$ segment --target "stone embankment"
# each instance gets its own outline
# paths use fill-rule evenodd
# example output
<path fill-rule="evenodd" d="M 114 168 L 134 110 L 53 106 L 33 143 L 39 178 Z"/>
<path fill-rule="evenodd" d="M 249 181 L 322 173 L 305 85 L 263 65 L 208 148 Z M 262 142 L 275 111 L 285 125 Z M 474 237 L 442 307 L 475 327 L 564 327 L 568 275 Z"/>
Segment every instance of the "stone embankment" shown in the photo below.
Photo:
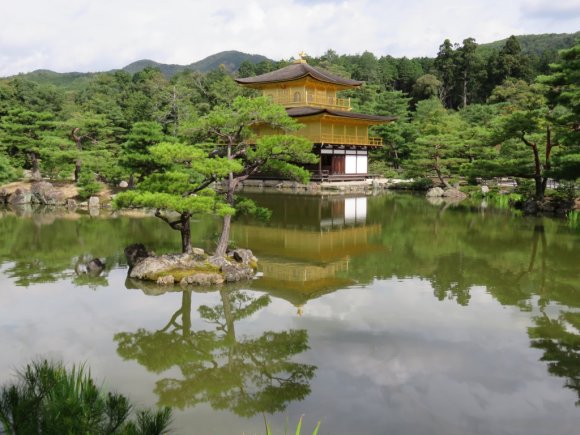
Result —
<path fill-rule="evenodd" d="M 45 206 L 53 207 L 58 206 L 65 206 L 72 210 L 77 207 L 88 208 L 92 215 L 99 215 L 98 210 L 103 207 L 107 207 L 107 203 L 103 203 L 98 196 L 92 196 L 85 202 L 78 203 L 74 198 L 78 196 L 78 190 L 75 184 L 68 183 L 56 186 L 49 182 L 44 181 L 30 183 L 26 182 L 18 182 L 9 184 L 0 188 L 0 204 L 8 205 L 16 207 Z"/>
<path fill-rule="evenodd" d="M 55 187 L 50 183 L 45 181 L 41 181 L 30 184 L 30 190 L 23 187 L 17 187 L 15 190 L 5 189 L 0 190 L 0 203 L 14 205 L 35 204 L 56 206 L 59 205 L 65 205 L 67 199 L 63 191 Z"/>
<path fill-rule="evenodd" d="M 398 181 L 384 178 L 369 179 L 356 181 L 311 182 L 306 184 L 292 181 L 250 179 L 243 182 L 240 188 L 245 191 L 250 192 L 269 192 L 274 191 L 284 193 L 288 193 L 310 195 L 338 195 L 348 193 L 369 193 L 374 191 L 387 189 Z"/>
<path fill-rule="evenodd" d="M 207 286 L 253 279 L 257 268 L 257 259 L 249 249 L 238 249 L 228 252 L 226 256 L 213 256 L 206 253 L 201 248 L 194 248 L 191 253 L 157 255 L 147 251 L 143 244 L 135 244 L 125 248 L 125 253 L 129 267 L 129 278 L 152 281 L 160 285 L 170 285 L 179 284 L 183 286 Z"/>
<path fill-rule="evenodd" d="M 439 187 L 433 187 L 427 191 L 426 196 L 428 198 L 441 198 L 446 199 L 452 201 L 460 201 L 469 198 L 467 194 L 455 188 L 451 188 L 443 189 Z"/>

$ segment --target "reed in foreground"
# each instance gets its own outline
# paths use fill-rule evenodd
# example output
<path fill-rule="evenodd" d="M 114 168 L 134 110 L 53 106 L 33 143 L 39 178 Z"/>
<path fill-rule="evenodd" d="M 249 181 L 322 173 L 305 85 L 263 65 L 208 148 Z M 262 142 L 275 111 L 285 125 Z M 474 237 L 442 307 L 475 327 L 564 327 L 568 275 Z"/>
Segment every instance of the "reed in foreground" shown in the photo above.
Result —
<path fill-rule="evenodd" d="M 298 423 L 295 431 L 295 435 L 301 435 L 303 416 L 301 416 Z M 264 415 L 264 421 L 266 429 L 266 434 L 269 435 L 273 435 L 272 429 L 268 422 L 267 421 L 266 417 Z M 320 427 L 321 423 L 319 420 L 312 433 L 312 435 L 317 435 Z M 286 435 L 288 435 L 287 427 L 286 426 L 284 433 Z"/>

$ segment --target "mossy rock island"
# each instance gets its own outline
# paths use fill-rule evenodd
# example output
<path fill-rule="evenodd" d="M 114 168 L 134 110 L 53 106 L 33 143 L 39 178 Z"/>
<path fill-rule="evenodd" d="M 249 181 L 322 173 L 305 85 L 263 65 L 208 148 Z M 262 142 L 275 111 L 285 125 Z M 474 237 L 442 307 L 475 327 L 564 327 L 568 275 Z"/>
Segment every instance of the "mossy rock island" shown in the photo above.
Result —
<path fill-rule="evenodd" d="M 141 243 L 126 247 L 125 252 L 130 267 L 129 278 L 156 282 L 159 285 L 206 286 L 252 279 L 256 273 L 258 260 L 249 249 L 238 249 L 227 252 L 225 256 L 208 255 L 203 249 L 194 248 L 188 253 L 156 255 L 147 251 Z"/>

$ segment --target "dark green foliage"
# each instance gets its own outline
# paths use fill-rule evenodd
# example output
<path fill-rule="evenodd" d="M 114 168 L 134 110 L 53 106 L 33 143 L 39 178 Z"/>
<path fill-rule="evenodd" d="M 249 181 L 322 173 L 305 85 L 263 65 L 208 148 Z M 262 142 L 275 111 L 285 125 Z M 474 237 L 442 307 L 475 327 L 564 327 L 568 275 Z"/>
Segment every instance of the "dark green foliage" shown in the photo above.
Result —
<path fill-rule="evenodd" d="M 574 182 L 570 182 L 562 181 L 554 190 L 550 191 L 548 196 L 550 197 L 551 202 L 555 207 L 568 210 L 573 210 L 573 205 L 575 200 L 578 195 L 578 190 Z"/>
<path fill-rule="evenodd" d="M 155 122 L 138 122 L 132 125 L 131 130 L 127 136 L 127 140 L 121 145 L 120 164 L 131 176 L 138 175 L 141 179 L 162 167 L 149 152 L 149 148 L 154 145 L 161 142 L 164 138 L 161 125 Z"/>
<path fill-rule="evenodd" d="M 410 116 L 409 109 L 410 98 L 406 97 L 401 91 L 382 92 L 375 100 L 374 104 L 370 111 L 375 114 L 389 116 L 396 116 L 397 120 L 394 122 L 374 127 L 372 131 L 383 139 L 384 147 L 373 151 L 372 156 L 375 160 L 378 159 L 396 170 L 400 169 L 403 161 L 408 159 L 410 151 L 410 143 L 414 140 L 415 128 L 409 121 Z"/>
<path fill-rule="evenodd" d="M 411 190 L 425 191 L 433 187 L 433 183 L 432 179 L 428 178 L 418 178 L 412 182 L 409 186 Z"/>
<path fill-rule="evenodd" d="M 533 180 L 522 178 L 517 178 L 516 181 L 517 183 L 514 189 L 514 193 L 521 196 L 524 199 L 532 198 L 534 195 L 535 189 Z"/>
<path fill-rule="evenodd" d="M 77 184 L 79 189 L 78 194 L 79 199 L 83 200 L 87 200 L 88 198 L 97 194 L 102 190 L 102 186 L 95 178 L 94 174 L 87 170 L 82 172 L 78 184 Z"/>
<path fill-rule="evenodd" d="M 580 42 L 572 48 L 560 52 L 561 63 L 551 65 L 551 75 L 539 76 L 538 81 L 548 86 L 547 98 L 550 106 L 554 107 L 556 122 L 563 127 L 564 131 L 561 139 L 564 144 L 569 145 L 570 149 L 562 155 L 559 161 L 566 178 L 573 179 L 580 177 L 580 60 Z M 576 177 L 572 176 L 575 171 Z"/>
<path fill-rule="evenodd" d="M 16 180 L 19 176 L 18 171 L 13 167 L 11 165 L 10 161 L 4 155 L 0 154 L 0 183 L 4 183 Z"/>
<path fill-rule="evenodd" d="M 468 160 L 462 135 L 466 130 L 466 125 L 458 114 L 447 111 L 438 99 L 419 101 L 413 122 L 418 133 L 411 155 L 411 161 L 408 169 L 411 176 L 436 176 L 444 186 L 450 187 L 446 178 L 459 171 L 460 167 Z"/>
<path fill-rule="evenodd" d="M 456 80 L 457 58 L 456 50 L 458 47 L 452 44 L 448 38 L 440 46 L 437 56 L 434 63 L 434 66 L 437 71 L 441 81 L 441 86 L 439 98 L 445 106 L 450 108 L 455 107 L 454 102 L 454 94 L 456 90 L 455 88 L 458 84 Z"/>
<path fill-rule="evenodd" d="M 25 79 L 18 75 L 17 77 L 7 80 L 8 86 L 13 89 L 12 95 L 14 104 L 30 111 L 39 112 L 46 111 L 55 114 L 60 112 L 63 108 L 65 97 L 62 91 L 49 84 L 40 84 L 30 80 Z"/>
<path fill-rule="evenodd" d="M 268 209 L 263 207 L 259 207 L 253 200 L 246 198 L 236 198 L 236 202 L 237 214 L 238 217 L 245 216 L 252 216 L 257 218 L 263 221 L 267 221 L 271 218 L 272 212 Z"/>
<path fill-rule="evenodd" d="M 171 421 L 171 411 L 167 408 L 154 412 L 147 410 L 138 412 L 136 423 L 127 421 L 133 407 L 125 396 L 115 393 L 105 393 L 96 386 L 90 374 L 83 366 L 66 369 L 62 364 L 49 362 L 45 360 L 27 365 L 23 372 L 18 373 L 18 383 L 2 387 L 0 394 L 0 422 L 5 433 L 9 435 L 50 434 L 100 434 L 153 435 L 166 433 Z"/>
<path fill-rule="evenodd" d="M 34 177 L 40 177 L 40 157 L 43 141 L 54 130 L 55 126 L 53 121 L 54 115 L 49 112 L 37 112 L 20 107 L 9 110 L 7 114 L 0 119 L 0 153 L 3 153 L 10 158 L 13 166 L 18 168 L 31 169 Z"/>

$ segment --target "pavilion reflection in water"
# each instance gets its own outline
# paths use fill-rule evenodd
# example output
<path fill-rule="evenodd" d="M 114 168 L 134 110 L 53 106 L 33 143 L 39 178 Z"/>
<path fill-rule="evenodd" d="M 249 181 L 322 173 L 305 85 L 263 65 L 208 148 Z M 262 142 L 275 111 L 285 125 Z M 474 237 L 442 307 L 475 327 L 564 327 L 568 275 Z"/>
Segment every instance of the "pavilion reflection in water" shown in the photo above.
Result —
<path fill-rule="evenodd" d="M 295 197 L 288 195 L 261 195 L 255 198 L 260 206 L 266 207 L 272 211 L 272 218 L 267 223 L 256 223 L 238 222 L 233 229 L 233 237 L 238 245 L 250 248 L 258 256 L 261 277 L 253 282 L 252 288 L 266 291 L 274 296 L 281 297 L 296 305 L 299 309 L 309 300 L 357 283 L 349 277 L 350 258 L 381 249 L 373 243 L 372 238 L 380 234 L 381 225 L 367 223 L 367 197 L 301 197 L 300 208 L 297 210 Z"/>

